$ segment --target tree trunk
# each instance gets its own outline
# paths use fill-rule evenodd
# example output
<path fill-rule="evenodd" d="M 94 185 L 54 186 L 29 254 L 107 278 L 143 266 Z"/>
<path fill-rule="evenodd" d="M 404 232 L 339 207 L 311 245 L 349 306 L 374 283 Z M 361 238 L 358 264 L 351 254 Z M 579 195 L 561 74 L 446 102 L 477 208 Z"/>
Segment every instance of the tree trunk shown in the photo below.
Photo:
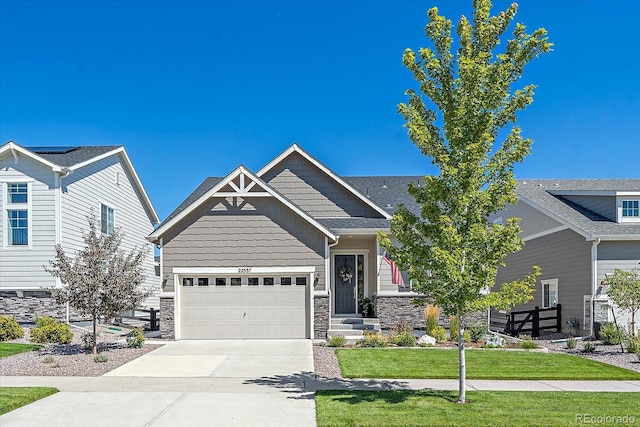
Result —
<path fill-rule="evenodd" d="M 458 339 L 459 361 L 459 394 L 457 402 L 462 404 L 466 403 L 466 362 L 465 353 L 464 330 L 464 323 L 462 317 L 460 316 L 460 312 L 458 312 Z"/>
<path fill-rule="evenodd" d="M 93 344 L 93 355 L 97 354 L 97 317 L 95 313 L 94 313 L 92 317 L 93 329 L 93 340 L 92 338 Z"/>

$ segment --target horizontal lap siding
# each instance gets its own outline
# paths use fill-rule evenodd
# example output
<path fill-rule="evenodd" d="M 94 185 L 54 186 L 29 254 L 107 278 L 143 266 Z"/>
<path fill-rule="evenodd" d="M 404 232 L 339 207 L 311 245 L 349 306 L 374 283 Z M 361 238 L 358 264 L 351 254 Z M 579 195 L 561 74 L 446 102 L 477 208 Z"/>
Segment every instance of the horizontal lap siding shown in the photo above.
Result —
<path fill-rule="evenodd" d="M 187 217 L 164 237 L 163 255 L 164 273 L 171 276 L 165 286 L 164 291 L 173 291 L 173 278 L 171 274 L 174 267 L 270 267 L 313 266 L 319 274 L 317 288 L 324 288 L 324 262 L 325 238 L 322 233 L 273 198 L 256 198 L 247 200 L 242 207 L 227 206 L 222 199 L 213 199 Z"/>
<path fill-rule="evenodd" d="M 640 267 L 640 241 L 601 241 L 597 249 L 598 253 L 597 270 L 598 275 L 597 278 L 598 283 L 605 279 L 605 275 L 610 275 L 614 273 L 615 269 L 629 270 Z"/>
<path fill-rule="evenodd" d="M 577 318 L 582 323 L 583 311 L 583 295 L 591 295 L 591 243 L 586 241 L 583 237 L 570 230 L 564 230 L 549 235 L 527 241 L 519 252 L 509 255 L 505 260 L 506 266 L 499 269 L 496 284 L 504 283 L 523 278 L 527 274 L 532 271 L 532 266 L 537 265 L 541 267 L 543 273 L 538 278 L 532 300 L 528 303 L 514 308 L 514 310 L 524 310 L 533 309 L 535 305 L 542 307 L 542 291 L 541 280 L 558 279 L 558 301 L 562 306 L 563 326 L 566 327 L 566 321 L 570 318 Z"/>
<path fill-rule="evenodd" d="M 2 247 L 5 238 L 4 234 L 7 228 L 6 210 L 0 211 L 0 287 L 9 287 L 29 289 L 54 286 L 56 281 L 43 269 L 55 255 L 55 174 L 50 168 L 23 156 L 19 155 L 19 162 L 15 164 L 13 156 L 3 157 L 0 161 L 0 182 L 13 181 L 31 182 L 31 198 L 32 204 L 29 213 L 31 220 L 31 248 L 25 247 Z M 0 185 L 0 207 L 6 195 L 4 185 Z"/>
<path fill-rule="evenodd" d="M 517 217 L 521 219 L 519 224 L 522 230 L 521 234 L 524 238 L 556 228 L 562 225 L 562 224 L 545 214 L 523 202 L 521 202 L 515 205 L 511 205 L 506 209 L 492 216 L 491 220 L 501 215 L 504 223 L 510 217 Z"/>
<path fill-rule="evenodd" d="M 119 155 L 113 155 L 79 169 L 63 180 L 62 217 L 62 243 L 68 254 L 73 254 L 84 247 L 82 232 L 88 229 L 87 217 L 92 210 L 100 222 L 100 204 L 103 203 L 114 208 L 115 216 L 115 225 L 123 230 L 124 236 L 121 248 L 127 252 L 137 248 L 147 248 L 147 254 L 143 266 L 147 278 L 144 287 L 154 295 L 145 303 L 148 305 L 159 306 L 160 278 L 155 275 L 154 256 L 153 246 L 145 239 L 154 229 L 130 177 L 121 163 Z M 119 173 L 119 184 L 116 184 L 116 173 Z"/>
<path fill-rule="evenodd" d="M 314 165 L 297 153 L 292 154 L 275 166 L 262 177 L 267 182 L 274 188 L 296 204 L 313 217 L 365 217 L 380 218 L 381 215 Z"/>

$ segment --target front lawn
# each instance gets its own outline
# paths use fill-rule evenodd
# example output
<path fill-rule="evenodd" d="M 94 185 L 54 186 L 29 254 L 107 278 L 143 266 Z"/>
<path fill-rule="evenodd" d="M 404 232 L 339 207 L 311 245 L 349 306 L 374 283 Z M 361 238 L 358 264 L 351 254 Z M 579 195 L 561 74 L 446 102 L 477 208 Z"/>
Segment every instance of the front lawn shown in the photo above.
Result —
<path fill-rule="evenodd" d="M 47 387 L 0 387 L 0 415 L 4 414 L 8 412 L 58 392 L 58 389 Z"/>
<path fill-rule="evenodd" d="M 493 350 L 466 350 L 467 379 L 519 380 L 640 380 L 640 373 L 572 355 L 536 352 Z M 336 353 L 343 376 L 349 378 L 458 379 L 458 360 L 457 349 L 400 348 L 337 349 Z"/>
<path fill-rule="evenodd" d="M 0 358 L 10 356 L 24 352 L 42 349 L 44 347 L 41 345 L 32 344 L 10 343 L 0 343 Z"/>
<path fill-rule="evenodd" d="M 584 424 L 630 424 L 640 421 L 640 393 L 558 392 L 512 392 L 476 391 L 467 393 L 467 405 L 456 404 L 457 392 L 432 390 L 412 391 L 401 390 L 397 391 L 317 391 L 316 396 L 316 410 L 318 426 L 488 426 L 572 426 Z"/>

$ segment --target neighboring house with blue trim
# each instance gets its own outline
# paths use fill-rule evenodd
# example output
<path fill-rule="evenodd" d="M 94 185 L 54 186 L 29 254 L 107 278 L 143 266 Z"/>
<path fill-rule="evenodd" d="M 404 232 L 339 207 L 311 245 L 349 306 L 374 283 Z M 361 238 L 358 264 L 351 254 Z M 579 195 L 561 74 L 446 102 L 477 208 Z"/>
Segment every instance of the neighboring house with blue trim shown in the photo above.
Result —
<path fill-rule="evenodd" d="M 497 283 L 504 283 L 523 276 L 528 273 L 533 265 L 541 266 L 542 274 L 538 279 L 533 300 L 528 304 L 514 308 L 514 310 L 552 307 L 556 304 L 561 304 L 563 331 L 581 334 L 592 334 L 593 322 L 603 323 L 613 321 L 613 315 L 608 305 L 606 277 L 617 268 L 629 270 L 640 266 L 640 179 L 563 179 L 559 180 L 522 180 L 518 182 L 518 203 L 489 218 L 494 222 L 505 221 L 510 217 L 519 217 L 524 243 L 522 250 L 506 257 L 506 267 L 499 269 Z M 629 314 L 616 310 L 618 324 L 628 323 Z"/>
<path fill-rule="evenodd" d="M 14 315 L 20 321 L 33 321 L 35 316 L 51 315 L 60 319 L 74 319 L 73 312 L 56 304 L 43 288 L 60 286 L 59 279 L 54 278 L 43 269 L 55 255 L 55 245 L 59 243 L 70 257 L 83 248 L 82 233 L 88 229 L 87 217 L 92 210 L 99 218 L 102 233 L 112 233 L 115 228 L 121 228 L 125 234 L 121 249 L 148 248 L 144 266 L 147 278 L 144 286 L 153 293 L 144 305 L 158 308 L 160 279 L 155 272 L 153 246 L 146 238 L 159 220 L 148 196 L 123 146 L 25 147 L 9 141 L 0 147 L 0 315 Z"/>

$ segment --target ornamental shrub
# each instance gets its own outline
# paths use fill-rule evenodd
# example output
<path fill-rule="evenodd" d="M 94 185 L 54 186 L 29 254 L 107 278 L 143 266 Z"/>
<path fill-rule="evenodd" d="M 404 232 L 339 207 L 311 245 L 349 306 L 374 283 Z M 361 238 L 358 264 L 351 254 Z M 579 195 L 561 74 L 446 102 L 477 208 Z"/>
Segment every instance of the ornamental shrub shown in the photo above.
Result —
<path fill-rule="evenodd" d="M 24 330 L 17 321 L 13 317 L 5 316 L 0 316 L 0 341 L 7 341 L 24 337 Z"/>
<path fill-rule="evenodd" d="M 427 305 L 424 312 L 425 320 L 425 331 L 427 335 L 433 336 L 432 332 L 438 325 L 440 313 L 439 307 L 432 305 Z"/>
<path fill-rule="evenodd" d="M 591 353 L 595 352 L 596 348 L 595 344 L 594 344 L 591 342 L 586 342 L 583 347 L 583 349 L 582 351 L 586 353 Z"/>
<path fill-rule="evenodd" d="M 94 362 L 97 363 L 104 363 L 108 361 L 108 357 L 104 354 L 102 353 L 98 353 L 94 355 Z"/>
<path fill-rule="evenodd" d="M 55 319 L 50 317 L 41 317 L 36 319 L 36 327 L 30 329 L 30 341 L 38 343 L 52 343 L 69 344 L 73 337 L 73 333 L 67 324 L 59 322 Z"/>
<path fill-rule="evenodd" d="M 367 331 L 365 331 L 363 339 L 358 342 L 358 346 L 363 347 L 387 347 L 387 341 L 385 337 L 379 334 Z"/>
<path fill-rule="evenodd" d="M 412 347 L 416 345 L 416 339 L 413 333 L 402 333 L 404 334 L 396 335 L 393 339 L 393 343 L 401 347 Z"/>
<path fill-rule="evenodd" d="M 437 327 L 433 329 L 429 335 L 433 337 L 436 341 L 437 343 L 446 341 L 446 330 L 445 328 L 441 326 L 437 326 Z"/>
<path fill-rule="evenodd" d="M 334 335 L 328 339 L 327 345 L 330 347 L 343 347 L 346 343 L 346 339 L 344 336 L 340 335 Z"/>
<path fill-rule="evenodd" d="M 624 336 L 624 332 L 619 329 L 615 324 L 611 323 L 604 323 L 600 329 L 600 337 L 602 344 L 607 345 L 616 345 L 620 343 Z"/>
<path fill-rule="evenodd" d="M 468 327 L 465 331 L 465 338 L 468 331 L 470 338 L 472 342 L 476 343 L 481 340 L 484 335 L 487 334 L 487 327 L 482 325 L 473 325 Z"/>
<path fill-rule="evenodd" d="M 569 349 L 575 349 L 576 347 L 576 339 L 572 338 L 568 338 L 566 341 L 566 348 Z"/>
<path fill-rule="evenodd" d="M 128 335 L 126 339 L 127 347 L 132 348 L 141 348 L 144 343 L 146 339 L 144 335 L 143 328 L 137 327 L 131 331 Z"/>

